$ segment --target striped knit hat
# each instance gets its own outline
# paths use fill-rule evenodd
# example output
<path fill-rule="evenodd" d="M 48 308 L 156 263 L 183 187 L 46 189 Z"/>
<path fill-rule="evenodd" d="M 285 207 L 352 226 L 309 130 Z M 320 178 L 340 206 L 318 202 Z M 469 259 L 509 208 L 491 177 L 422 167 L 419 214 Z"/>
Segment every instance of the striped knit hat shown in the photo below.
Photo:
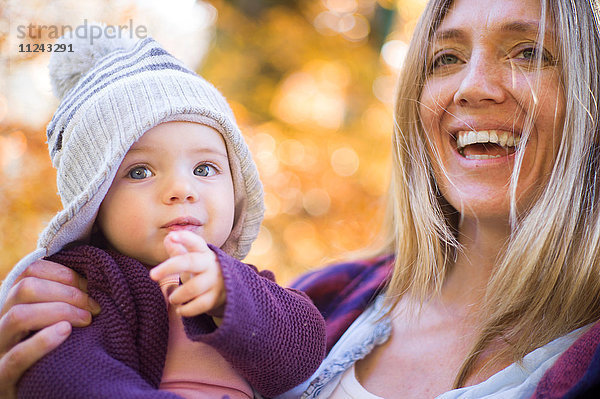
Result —
<path fill-rule="evenodd" d="M 38 247 L 45 248 L 45 256 L 56 253 L 69 243 L 88 239 L 99 208 L 124 157 L 132 145 L 148 130 L 161 123 L 171 121 L 189 121 L 209 126 L 220 132 L 225 141 L 234 183 L 235 215 L 233 230 L 222 248 L 231 255 L 240 259 L 244 258 L 257 235 L 264 211 L 262 187 L 257 170 L 230 108 L 225 99 L 217 89 L 168 53 L 154 39 L 132 40 L 104 37 L 91 41 L 87 38 L 63 37 L 58 42 L 72 45 L 73 52 L 53 53 L 49 68 L 55 94 L 62 100 L 47 128 L 48 145 L 53 164 L 57 169 L 57 185 L 64 209 L 55 216 L 40 236 Z"/>

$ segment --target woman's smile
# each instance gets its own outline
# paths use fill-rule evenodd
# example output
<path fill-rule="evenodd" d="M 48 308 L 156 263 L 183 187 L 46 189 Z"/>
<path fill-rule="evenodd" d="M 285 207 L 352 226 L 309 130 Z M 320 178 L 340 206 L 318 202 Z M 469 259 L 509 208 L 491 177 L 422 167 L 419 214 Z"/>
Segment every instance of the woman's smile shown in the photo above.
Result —
<path fill-rule="evenodd" d="M 516 135 L 512 132 L 496 130 L 472 131 L 459 131 L 455 137 L 457 151 L 462 156 L 470 160 L 484 160 L 493 159 L 510 156 L 516 152 L 521 139 L 520 136 Z"/>

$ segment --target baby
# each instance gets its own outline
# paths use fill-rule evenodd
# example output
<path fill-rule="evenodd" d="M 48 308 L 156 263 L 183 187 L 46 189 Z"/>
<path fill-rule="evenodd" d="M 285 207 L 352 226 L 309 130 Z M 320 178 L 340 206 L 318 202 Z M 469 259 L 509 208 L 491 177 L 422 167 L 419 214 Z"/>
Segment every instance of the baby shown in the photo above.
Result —
<path fill-rule="evenodd" d="M 271 273 L 241 263 L 257 234 L 263 213 L 263 195 L 258 173 L 226 100 L 214 87 L 169 54 L 150 38 L 133 42 L 107 37 L 90 44 L 84 40 L 63 38 L 61 42 L 73 44 L 73 53 L 55 53 L 49 61 L 54 91 L 62 100 L 47 130 L 50 154 L 57 171 L 57 185 L 64 209 L 55 216 L 40 237 L 37 250 L 22 260 L 3 283 L 8 287 L 28 264 L 42 256 L 70 267 L 88 279 L 88 292 L 103 308 L 87 328 L 75 328 L 67 340 L 28 371 L 19 382 L 19 398 L 172 398 L 251 398 L 258 394 L 271 398 L 305 381 L 316 370 L 325 353 L 325 326 L 321 315 L 304 294 L 277 286 Z"/>

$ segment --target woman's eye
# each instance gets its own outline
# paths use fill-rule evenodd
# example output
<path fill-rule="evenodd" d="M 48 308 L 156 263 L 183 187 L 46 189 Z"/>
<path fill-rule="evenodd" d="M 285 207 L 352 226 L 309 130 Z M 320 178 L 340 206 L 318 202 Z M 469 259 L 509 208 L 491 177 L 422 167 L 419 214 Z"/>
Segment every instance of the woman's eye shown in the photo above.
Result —
<path fill-rule="evenodd" d="M 529 47 L 520 51 L 515 58 L 525 60 L 530 62 L 535 61 L 540 61 L 544 64 L 548 63 L 552 61 L 552 57 L 546 50 L 534 47 Z"/>
<path fill-rule="evenodd" d="M 534 48 L 527 48 L 520 52 L 518 56 L 516 58 L 532 59 L 536 59 L 537 57 L 537 50 Z"/>
<path fill-rule="evenodd" d="M 139 166 L 132 168 L 128 173 L 128 177 L 135 180 L 139 180 L 147 178 L 152 176 L 153 174 L 152 173 L 147 167 L 143 166 Z"/>
<path fill-rule="evenodd" d="M 197 166 L 196 166 L 194 170 L 194 174 L 198 176 L 205 177 L 211 176 L 215 174 L 216 172 L 215 168 L 212 166 L 208 164 L 201 164 Z"/>
<path fill-rule="evenodd" d="M 444 66 L 449 65 L 457 64 L 460 61 L 458 57 L 452 54 L 445 53 L 440 55 L 434 59 L 433 64 L 433 69 Z"/>

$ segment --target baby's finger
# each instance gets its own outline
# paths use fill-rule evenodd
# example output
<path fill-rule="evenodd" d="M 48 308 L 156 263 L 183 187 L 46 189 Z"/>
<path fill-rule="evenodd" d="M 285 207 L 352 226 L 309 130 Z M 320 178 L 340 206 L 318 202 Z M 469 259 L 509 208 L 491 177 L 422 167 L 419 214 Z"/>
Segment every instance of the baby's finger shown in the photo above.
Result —
<path fill-rule="evenodd" d="M 182 246 L 187 252 L 210 252 L 206 242 L 201 236 L 190 231 L 184 230 L 170 232 L 165 238 L 165 241 L 168 240 L 175 244 Z"/>
<path fill-rule="evenodd" d="M 205 271 L 208 265 L 214 263 L 215 255 L 210 250 L 209 253 L 188 253 L 170 258 L 164 262 L 153 268 L 150 272 L 150 276 L 153 280 L 157 281 L 171 274 L 179 274 L 185 272 L 189 272 L 195 274 L 201 273 Z"/>
<path fill-rule="evenodd" d="M 203 273 L 193 277 L 186 282 L 175 289 L 169 297 L 169 302 L 174 305 L 179 305 L 190 301 L 199 296 L 203 295 L 217 285 L 217 281 L 216 276 L 212 275 L 209 273 Z"/>
<path fill-rule="evenodd" d="M 185 317 L 193 317 L 202 314 L 207 313 L 218 306 L 216 302 L 218 296 L 211 292 L 204 295 L 199 296 L 185 304 L 181 305 L 177 307 L 177 311 L 178 315 Z"/>
<path fill-rule="evenodd" d="M 181 283 L 185 284 L 188 281 L 195 276 L 195 274 L 188 272 L 181 272 L 179 276 Z"/>
<path fill-rule="evenodd" d="M 172 257 L 188 253 L 188 251 L 185 246 L 178 241 L 175 234 L 171 231 L 165 238 L 163 242 L 168 255 Z"/>

